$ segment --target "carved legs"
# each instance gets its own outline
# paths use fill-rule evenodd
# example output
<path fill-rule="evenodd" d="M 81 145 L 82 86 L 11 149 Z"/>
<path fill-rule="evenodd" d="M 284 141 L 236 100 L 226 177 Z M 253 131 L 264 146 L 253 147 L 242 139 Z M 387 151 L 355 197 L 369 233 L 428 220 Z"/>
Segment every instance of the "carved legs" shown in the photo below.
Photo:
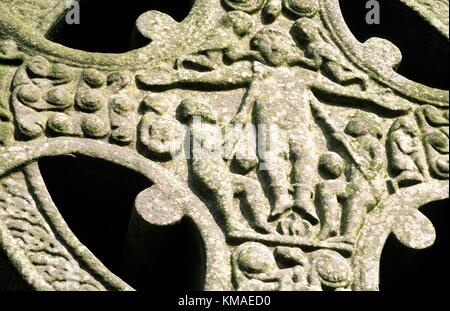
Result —
<path fill-rule="evenodd" d="M 224 165 L 218 165 L 211 160 L 192 160 L 192 170 L 196 180 L 204 193 L 211 196 L 223 217 L 225 227 L 227 232 L 243 231 L 246 228 L 241 223 L 238 213 L 233 210 L 233 193 L 234 195 L 232 177 L 225 169 Z"/>
<path fill-rule="evenodd" d="M 291 153 L 293 158 L 294 188 L 295 207 L 299 208 L 301 213 L 313 224 L 317 224 L 318 220 L 316 209 L 313 202 L 314 192 L 314 186 L 316 182 L 317 162 L 315 150 L 315 145 L 308 133 L 307 129 L 300 129 L 291 134 L 290 145 Z"/>
<path fill-rule="evenodd" d="M 233 174 L 233 178 L 234 190 L 236 194 L 242 192 L 245 200 L 249 208 L 250 215 L 252 218 L 250 221 L 250 225 L 255 228 L 265 233 L 269 233 L 273 231 L 273 229 L 268 223 L 268 219 L 270 211 L 270 207 L 268 201 L 265 196 L 258 182 L 250 178 L 235 174 Z"/>
<path fill-rule="evenodd" d="M 274 207 L 271 214 L 272 217 L 277 217 L 281 215 L 293 207 L 294 201 L 289 193 L 290 185 L 285 174 L 286 170 L 279 171 L 273 169 L 266 172 L 269 177 L 271 188 L 273 192 L 274 198 Z M 286 163 L 282 163 L 277 167 L 283 167 Z M 283 162 L 281 161 L 273 161 L 276 162 Z"/>
<path fill-rule="evenodd" d="M 324 63 L 324 70 L 335 79 L 338 83 L 342 84 L 349 83 L 356 81 L 360 84 L 362 90 L 365 91 L 368 87 L 368 80 L 369 80 L 368 76 L 362 73 L 357 73 L 353 71 L 348 70 L 344 67 L 336 62 L 329 61 Z"/>
<path fill-rule="evenodd" d="M 275 133 L 270 133 L 270 143 L 268 147 L 260 156 L 263 163 L 264 172 L 266 176 L 274 197 L 274 206 L 270 216 L 277 217 L 281 215 L 294 206 L 294 202 L 289 192 L 291 186 L 288 177 L 289 168 L 287 162 L 289 150 L 289 145 L 287 139 L 280 135 L 274 135 Z"/>
<path fill-rule="evenodd" d="M 274 196 L 274 207 L 271 213 L 271 217 L 278 217 L 293 207 L 297 207 L 306 218 L 314 224 L 318 222 L 318 219 L 313 201 L 314 186 L 316 182 L 317 170 L 317 161 L 314 150 L 314 143 L 310 137 L 308 129 L 302 127 L 309 125 L 308 121 L 300 127 L 289 132 L 288 137 L 271 133 L 269 150 L 265 151 L 261 159 L 264 163 L 265 172 L 267 176 L 269 184 Z M 291 159 L 294 187 L 290 184 L 290 167 L 288 162 L 289 154 Z M 290 190 L 294 190 L 294 200 L 290 194 Z"/>
<path fill-rule="evenodd" d="M 321 227 L 319 235 L 319 239 L 323 240 L 332 237 L 338 236 L 340 233 L 341 209 L 340 203 L 338 201 L 338 196 L 342 195 L 345 191 L 345 185 L 340 181 L 331 180 L 326 182 L 322 183 L 317 186 L 316 196 L 318 204 L 318 210 L 321 223 Z"/>
<path fill-rule="evenodd" d="M 352 243 L 355 241 L 358 231 L 360 230 L 364 223 L 365 218 L 368 212 L 369 207 L 375 204 L 375 198 L 371 187 L 368 181 L 362 178 L 355 178 L 352 182 L 348 184 L 349 190 L 349 199 L 345 209 L 344 210 L 344 214 L 342 218 L 343 222 L 343 230 L 342 241 Z"/>
<path fill-rule="evenodd" d="M 274 231 L 268 223 L 268 218 L 270 210 L 269 204 L 259 184 L 253 179 L 243 176 L 229 173 L 226 169 L 224 165 L 215 165 L 209 161 L 201 160 L 194 160 L 192 168 L 195 176 L 199 183 L 205 188 L 205 193 L 211 194 L 224 220 L 225 229 L 229 236 L 233 236 L 248 229 L 242 224 L 239 207 L 234 205 L 234 194 L 242 194 L 247 204 L 251 219 L 248 220 L 250 225 L 254 228 L 265 233 Z"/>

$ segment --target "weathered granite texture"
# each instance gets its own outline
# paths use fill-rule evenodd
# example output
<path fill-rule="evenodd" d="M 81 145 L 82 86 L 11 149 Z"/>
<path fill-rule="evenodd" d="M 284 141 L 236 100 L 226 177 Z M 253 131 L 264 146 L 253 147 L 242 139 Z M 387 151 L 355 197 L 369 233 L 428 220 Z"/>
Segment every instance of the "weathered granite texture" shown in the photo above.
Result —
<path fill-rule="evenodd" d="M 399 49 L 389 41 L 373 38 L 363 43 L 356 41 L 344 22 L 337 0 L 196 0 L 190 15 L 180 24 L 161 12 L 151 11 L 141 15 L 136 23 L 137 31 L 153 41 L 148 46 L 122 54 L 100 54 L 73 50 L 45 39 L 45 34 L 65 16 L 65 2 L 57 0 L 9 0 L 0 2 L 0 247 L 26 282 L 35 290 L 133 290 L 130 286 L 106 268 L 73 234 L 51 199 L 36 162 L 43 157 L 78 154 L 106 160 L 142 174 L 153 184 L 137 196 L 130 224 L 130 239 L 139 239 L 140 232 L 150 225 L 169 226 L 187 216 L 198 226 L 206 251 L 205 290 L 377 290 L 380 255 L 387 237 L 392 233 L 406 246 L 419 249 L 431 246 L 436 238 L 433 224 L 417 210 L 427 203 L 448 198 L 449 155 L 449 99 L 447 91 L 434 89 L 409 80 L 394 71 L 403 58 Z M 401 0 L 448 38 L 448 1 Z M 0 280 L 9 279 L 0 268 Z"/>
<path fill-rule="evenodd" d="M 412 9 L 424 19 L 434 27 L 442 34 L 449 38 L 449 5 L 447 0 L 400 0 L 405 4 Z"/>

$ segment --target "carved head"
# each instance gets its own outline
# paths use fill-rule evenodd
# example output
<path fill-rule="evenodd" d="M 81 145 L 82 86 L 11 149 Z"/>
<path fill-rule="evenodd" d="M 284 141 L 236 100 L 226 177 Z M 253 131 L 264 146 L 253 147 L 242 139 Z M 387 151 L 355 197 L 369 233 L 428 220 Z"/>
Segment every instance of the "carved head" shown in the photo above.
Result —
<path fill-rule="evenodd" d="M 353 137 L 359 137 L 367 135 L 370 135 L 380 140 L 383 136 L 383 133 L 380 124 L 374 119 L 368 115 L 357 112 L 351 119 L 348 123 L 345 129 L 345 133 Z"/>
<path fill-rule="evenodd" d="M 237 267 L 240 271 L 253 274 L 257 274 L 270 272 L 272 270 L 277 269 L 277 265 L 273 255 L 273 252 L 267 247 L 262 244 L 253 242 L 244 243 L 240 248 L 236 250 L 235 256 Z"/>
<path fill-rule="evenodd" d="M 319 250 L 310 254 L 311 265 L 310 278 L 313 285 L 320 285 L 323 289 L 324 287 L 333 289 L 346 288 L 353 282 L 353 274 L 352 269 L 348 261 L 341 255 L 335 251 L 327 250 Z"/>
<path fill-rule="evenodd" d="M 232 28 L 234 33 L 239 36 L 242 37 L 249 34 L 254 25 L 253 21 L 250 15 L 244 12 L 238 11 L 232 11 L 225 14 L 224 15 L 219 23 L 223 26 Z"/>
<path fill-rule="evenodd" d="M 406 116 L 407 117 L 402 117 L 396 120 L 391 127 L 390 132 L 391 133 L 400 130 L 402 130 L 409 135 L 415 137 L 419 135 L 419 130 L 415 121 L 413 118 Z"/>
<path fill-rule="evenodd" d="M 336 153 L 332 152 L 328 152 L 320 156 L 319 163 L 319 167 L 320 171 L 323 175 L 324 176 L 331 179 L 335 179 L 341 176 L 344 170 L 346 165 L 344 160 Z"/>
<path fill-rule="evenodd" d="M 147 109 L 148 108 L 159 115 L 163 115 L 163 114 L 167 113 L 168 107 L 169 107 L 169 103 L 163 98 L 159 96 L 153 95 L 148 95 L 144 97 L 143 102 L 143 103 Z"/>
<path fill-rule="evenodd" d="M 302 45 L 321 40 L 320 31 L 320 25 L 316 22 L 308 18 L 299 18 L 293 25 L 291 30 L 294 36 L 298 41 Z"/>
<path fill-rule="evenodd" d="M 200 117 L 203 121 L 211 123 L 216 123 L 218 119 L 216 113 L 212 110 L 210 105 L 203 100 L 199 99 L 194 99 L 190 98 L 182 101 L 178 108 L 178 112 L 180 117 L 184 121 L 190 122 L 195 117 Z"/>
<path fill-rule="evenodd" d="M 296 47 L 294 42 L 290 36 L 286 33 L 281 30 L 271 27 L 261 29 L 252 39 L 251 42 L 252 49 L 259 51 L 261 55 L 268 64 L 274 66 L 280 66 L 286 63 L 289 57 L 292 52 Z"/>
<path fill-rule="evenodd" d="M 52 66 L 49 61 L 45 58 L 41 56 L 35 56 L 30 59 L 27 63 L 27 68 L 30 73 L 39 77 L 47 77 L 50 73 Z"/>

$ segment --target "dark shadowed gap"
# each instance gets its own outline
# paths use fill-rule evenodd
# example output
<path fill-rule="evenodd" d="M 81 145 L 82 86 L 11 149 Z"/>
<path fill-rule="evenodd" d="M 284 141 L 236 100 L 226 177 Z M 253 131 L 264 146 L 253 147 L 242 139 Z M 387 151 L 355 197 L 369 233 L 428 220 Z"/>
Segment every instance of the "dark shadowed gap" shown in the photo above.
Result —
<path fill-rule="evenodd" d="M 382 252 L 380 271 L 380 290 L 385 291 L 443 291 L 442 283 L 447 281 L 450 276 L 450 268 L 449 264 L 450 260 L 449 250 L 450 226 L 450 215 L 448 207 L 449 200 L 444 200 L 429 204 L 421 208 L 420 211 L 431 220 L 435 227 L 437 235 L 435 243 L 432 247 L 424 250 L 416 250 L 408 248 L 403 245 L 392 234 L 388 239 Z"/>
<path fill-rule="evenodd" d="M 105 161 L 81 156 L 71 157 L 63 157 L 45 158 L 39 161 L 39 166 L 43 177 L 52 198 L 69 227 L 82 243 L 86 245 L 107 267 L 120 276 L 123 275 L 121 259 L 128 228 L 128 224 L 135 198 L 143 190 L 151 185 L 149 181 L 140 175 L 120 166 L 113 165 Z"/>
<path fill-rule="evenodd" d="M 447 40 L 422 19 L 414 15 L 411 10 L 406 7 L 398 1 L 388 0 L 377 0 L 380 4 L 380 25 L 370 25 L 366 23 L 366 15 L 369 10 L 365 8 L 366 0 L 341 0 L 339 1 L 344 18 L 349 28 L 357 39 L 361 42 L 363 42 L 372 37 L 378 37 L 386 39 L 394 43 L 401 51 L 404 59 L 396 72 L 412 80 L 428 86 L 443 89 L 448 89 L 449 81 L 448 67 L 449 63 L 449 45 Z"/>
<path fill-rule="evenodd" d="M 127 245 L 128 227 L 135 198 L 143 190 L 151 186 L 150 182 L 141 175 L 123 167 L 112 164 L 106 161 L 82 156 L 67 156 L 40 159 L 39 164 L 41 172 L 52 198 L 69 227 L 79 240 L 90 249 L 97 258 L 114 273 L 137 290 L 143 290 L 160 288 L 185 290 L 201 288 L 201 271 L 204 267 L 201 248 L 202 244 L 198 242 L 198 235 L 192 223 L 184 221 L 179 225 L 167 229 L 163 228 L 150 232 L 149 244 L 141 245 L 144 255 L 148 255 L 149 260 L 141 265 L 135 265 L 129 258 Z"/>
<path fill-rule="evenodd" d="M 24 280 L 22 276 L 19 272 L 14 266 L 9 259 L 3 249 L 0 249 L 0 292 L 7 291 L 31 291 L 32 287 Z"/>
<path fill-rule="evenodd" d="M 204 290 L 206 267 L 206 256 L 203 242 L 200 234 L 194 223 L 189 218 L 184 218 L 179 224 L 163 227 L 151 225 L 147 225 L 137 230 L 140 232 L 136 234 L 136 227 L 130 228 L 128 247 L 124 261 L 124 265 L 127 271 L 129 283 L 138 290 L 145 291 L 157 291 L 161 290 L 166 291 L 197 291 Z"/>
<path fill-rule="evenodd" d="M 123 53 L 146 45 L 151 41 L 142 37 L 133 37 L 135 22 L 140 15 L 150 10 L 156 10 L 167 14 L 179 22 L 183 20 L 189 13 L 193 5 L 193 0 L 129 0 L 125 1 L 97 0 L 80 0 L 80 24 L 74 24 L 70 25 L 66 23 L 64 17 L 60 22 L 47 36 L 52 41 L 71 48 L 91 52 L 114 53 Z"/>

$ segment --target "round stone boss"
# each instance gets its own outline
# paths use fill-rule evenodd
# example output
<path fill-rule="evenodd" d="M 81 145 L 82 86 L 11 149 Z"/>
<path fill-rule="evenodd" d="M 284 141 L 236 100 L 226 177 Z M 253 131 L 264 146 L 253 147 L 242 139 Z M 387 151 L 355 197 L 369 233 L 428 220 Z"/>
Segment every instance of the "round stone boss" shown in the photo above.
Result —
<path fill-rule="evenodd" d="M 68 6 L 60 0 L 2 1 L 0 5 L 0 247 L 19 275 L 35 290 L 135 290 L 107 267 L 76 236 L 53 201 L 37 164 L 41 158 L 77 155 L 104 160 L 139 174 L 151 185 L 138 194 L 131 209 L 126 246 L 140 262 L 147 260 L 144 250 L 153 247 L 146 234 L 189 220 L 196 228 L 203 255 L 197 261 L 203 264 L 202 290 L 290 290 L 294 291 L 349 290 L 378 290 L 380 257 L 387 238 L 393 233 L 402 244 L 418 250 L 432 246 L 437 235 L 432 223 L 418 209 L 426 204 L 449 198 L 449 134 L 448 92 L 412 81 L 394 71 L 403 59 L 400 49 L 386 39 L 372 38 L 361 44 L 346 26 L 338 0 L 196 0 L 186 18 L 181 23 L 159 10 L 142 13 L 135 22 L 135 34 L 148 40 L 148 45 L 122 53 L 95 53 L 73 49 L 51 41 L 52 29 L 76 16 L 77 5 Z M 431 31 L 448 39 L 445 11 L 437 2 L 396 0 L 428 23 Z M 79 195 L 83 197 L 83 180 L 79 181 Z"/>

